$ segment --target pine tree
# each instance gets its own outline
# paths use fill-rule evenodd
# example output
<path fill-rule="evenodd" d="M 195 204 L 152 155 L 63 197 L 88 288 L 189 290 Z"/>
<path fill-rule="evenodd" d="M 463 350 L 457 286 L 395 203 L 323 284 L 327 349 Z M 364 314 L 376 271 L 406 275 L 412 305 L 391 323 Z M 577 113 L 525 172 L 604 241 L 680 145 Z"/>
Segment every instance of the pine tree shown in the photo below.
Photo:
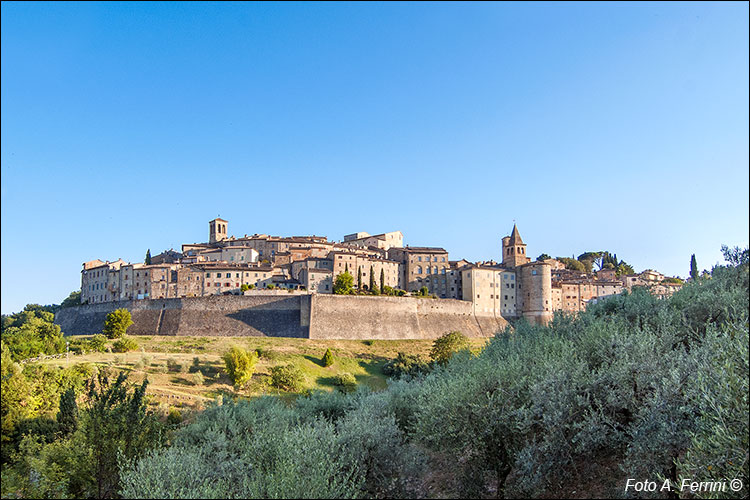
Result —
<path fill-rule="evenodd" d="M 698 278 L 699 274 L 695 254 L 692 254 L 691 258 L 690 267 L 690 276 L 692 280 L 696 280 Z"/>
<path fill-rule="evenodd" d="M 362 276 L 361 267 L 359 267 L 358 270 L 357 284 L 357 288 L 360 292 L 362 288 Z"/>
<path fill-rule="evenodd" d="M 385 281 L 384 270 L 385 269 L 381 268 L 380 279 L 380 290 L 382 293 L 385 289 Z"/>
<path fill-rule="evenodd" d="M 148 249 L 146 255 L 145 260 L 145 264 L 147 265 L 151 265 L 151 258 L 150 249 Z"/>

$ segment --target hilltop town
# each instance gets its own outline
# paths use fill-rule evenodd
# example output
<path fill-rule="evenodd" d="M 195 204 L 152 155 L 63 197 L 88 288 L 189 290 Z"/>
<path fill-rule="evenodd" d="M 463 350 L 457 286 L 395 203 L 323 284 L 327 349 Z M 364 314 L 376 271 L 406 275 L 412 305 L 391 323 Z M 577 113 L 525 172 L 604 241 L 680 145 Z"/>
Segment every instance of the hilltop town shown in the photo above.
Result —
<path fill-rule="evenodd" d="M 618 276 L 614 268 L 589 273 L 568 269 L 557 259 L 533 260 L 527 256 L 527 248 L 515 224 L 510 235 L 502 238 L 502 261 L 470 262 L 466 260 L 451 260 L 445 248 L 403 246 L 404 238 L 400 231 L 372 235 L 362 232 L 346 235 L 341 242 L 330 241 L 324 236 L 302 236 L 280 237 L 261 234 L 240 237 L 228 236 L 228 221 L 218 218 L 209 222 L 209 240 L 205 243 L 182 244 L 181 252 L 169 250 L 152 257 L 148 263 L 129 263 L 119 259 L 113 262 L 97 260 L 85 262 L 82 270 L 81 303 L 90 304 L 129 300 L 199 297 L 232 294 L 252 294 L 275 289 L 295 290 L 315 294 L 332 294 L 336 277 L 345 272 L 352 274 L 358 291 L 392 294 L 416 294 L 472 302 L 474 312 L 511 319 L 523 316 L 535 322 L 546 322 L 555 311 L 578 312 L 594 301 L 639 286 L 647 286 L 656 296 L 669 296 L 681 285 L 652 270 Z"/>

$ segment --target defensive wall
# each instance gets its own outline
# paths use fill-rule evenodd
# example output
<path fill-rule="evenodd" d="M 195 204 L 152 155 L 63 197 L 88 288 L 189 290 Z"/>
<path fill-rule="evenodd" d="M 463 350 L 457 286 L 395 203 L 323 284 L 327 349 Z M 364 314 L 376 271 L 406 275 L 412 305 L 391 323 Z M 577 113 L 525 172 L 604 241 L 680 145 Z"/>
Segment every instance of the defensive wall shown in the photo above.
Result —
<path fill-rule="evenodd" d="M 474 314 L 471 302 L 457 300 L 401 297 L 342 296 L 317 294 L 271 294 L 248 296 L 225 296 L 124 301 L 85 305 L 60 310 L 54 318 L 65 334 L 86 335 L 101 333 L 106 315 L 114 309 L 123 308 L 130 310 L 134 323 L 127 332 L 134 335 L 219 336 L 286 337 L 321 339 L 433 339 L 455 329 L 471 337 L 487 337 L 504 328 L 507 323 L 502 317 Z"/>

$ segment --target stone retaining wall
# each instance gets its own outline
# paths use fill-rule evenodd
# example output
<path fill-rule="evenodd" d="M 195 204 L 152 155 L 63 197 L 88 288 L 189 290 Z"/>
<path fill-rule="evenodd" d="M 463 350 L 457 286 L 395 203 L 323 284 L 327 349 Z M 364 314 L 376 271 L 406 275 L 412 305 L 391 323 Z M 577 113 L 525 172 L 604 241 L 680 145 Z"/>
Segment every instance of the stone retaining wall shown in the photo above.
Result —
<path fill-rule="evenodd" d="M 95 334 L 101 332 L 107 314 L 118 307 L 130 310 L 134 323 L 127 333 L 137 335 L 293 337 L 320 339 L 428 339 L 438 337 L 450 331 L 457 330 L 471 337 L 492 336 L 508 323 L 502 318 L 474 315 L 470 302 L 447 299 L 433 299 L 404 297 L 339 296 L 320 294 L 258 295 L 251 296 L 223 296 L 192 298 L 125 301 L 88 305 L 63 309 L 56 314 L 55 321 L 66 334 Z"/>

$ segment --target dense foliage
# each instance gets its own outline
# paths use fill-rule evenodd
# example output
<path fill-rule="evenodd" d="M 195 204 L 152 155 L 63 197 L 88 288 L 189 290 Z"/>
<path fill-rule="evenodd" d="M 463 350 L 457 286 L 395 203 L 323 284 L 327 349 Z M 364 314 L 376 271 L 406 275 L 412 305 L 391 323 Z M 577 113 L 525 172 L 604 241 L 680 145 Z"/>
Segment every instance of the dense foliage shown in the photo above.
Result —
<path fill-rule="evenodd" d="M 98 371 L 90 365 L 78 365 L 67 369 L 26 366 L 21 374 L 14 366 L 8 374 L 12 384 L 6 385 L 6 372 L 3 376 L 3 448 L 2 497 L 16 496 L 31 498 L 115 498 L 119 496 L 121 468 L 136 460 L 149 448 L 160 445 L 160 425 L 154 416 L 146 411 L 145 392 L 147 381 L 131 390 L 124 372 L 116 376 L 106 371 Z M 18 390 L 23 390 L 24 412 L 6 420 L 6 398 L 18 397 Z M 6 424 L 12 425 L 10 432 L 6 433 Z M 15 394 L 9 396 L 6 389 Z"/>
<path fill-rule="evenodd" d="M 15 362 L 42 354 L 54 354 L 64 352 L 65 348 L 65 342 L 60 327 L 54 324 L 54 314 L 51 310 L 54 306 L 40 306 L 33 303 L 25 307 L 23 311 L 2 318 L 2 326 L 0 330 L 0 338 L 9 351 L 11 357 Z"/>
<path fill-rule="evenodd" d="M 240 387 L 246 384 L 252 377 L 258 358 L 257 352 L 251 352 L 239 347 L 232 347 L 222 358 L 224 362 L 226 372 L 236 387 Z"/>
<path fill-rule="evenodd" d="M 430 354 L 431 359 L 436 362 L 442 364 L 448 362 L 454 354 L 460 351 L 469 349 L 469 342 L 467 337 L 460 332 L 456 331 L 452 331 L 440 337 L 434 341 Z"/>
<path fill-rule="evenodd" d="M 108 313 L 105 319 L 103 331 L 102 331 L 104 335 L 111 339 L 117 339 L 124 336 L 128 327 L 134 324 L 131 317 L 131 313 L 127 309 L 121 308 Z"/>
<path fill-rule="evenodd" d="M 353 290 L 354 279 L 352 275 L 347 271 L 336 276 L 333 287 L 333 293 L 335 294 L 344 295 L 351 294 Z"/>

